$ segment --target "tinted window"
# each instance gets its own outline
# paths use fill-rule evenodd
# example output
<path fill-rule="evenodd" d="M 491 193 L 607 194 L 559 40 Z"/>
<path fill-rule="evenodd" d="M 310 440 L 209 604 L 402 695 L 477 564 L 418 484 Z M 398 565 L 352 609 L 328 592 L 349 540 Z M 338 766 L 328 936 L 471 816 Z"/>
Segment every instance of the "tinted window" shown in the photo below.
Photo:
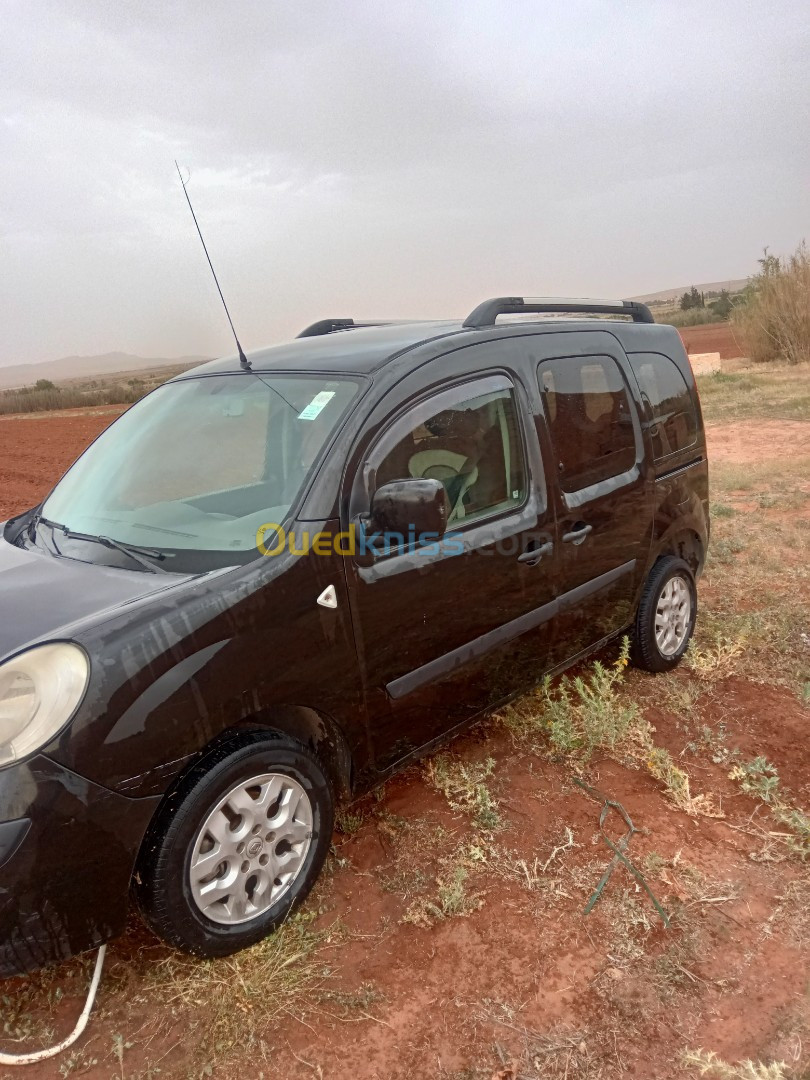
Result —
<path fill-rule="evenodd" d="M 631 469 L 637 460 L 632 411 L 622 375 L 614 360 L 606 356 L 561 358 L 545 362 L 539 368 L 539 380 L 557 458 L 561 486 L 564 492 L 574 492 Z"/>
<path fill-rule="evenodd" d="M 519 434 L 516 404 L 511 389 L 494 389 L 472 396 L 470 386 L 446 391 L 423 403 L 396 425 L 395 445 L 383 450 L 384 456 L 376 470 L 375 488 L 396 479 L 419 477 L 439 480 L 446 489 L 450 507 L 449 523 L 459 523 L 521 504 L 525 493 L 525 473 L 522 443 Z"/>
<path fill-rule="evenodd" d="M 675 363 L 665 355 L 652 353 L 635 353 L 628 356 L 649 411 L 647 422 L 652 442 L 654 459 L 660 459 L 694 444 L 696 440 L 697 421 L 692 398 L 685 380 Z"/>

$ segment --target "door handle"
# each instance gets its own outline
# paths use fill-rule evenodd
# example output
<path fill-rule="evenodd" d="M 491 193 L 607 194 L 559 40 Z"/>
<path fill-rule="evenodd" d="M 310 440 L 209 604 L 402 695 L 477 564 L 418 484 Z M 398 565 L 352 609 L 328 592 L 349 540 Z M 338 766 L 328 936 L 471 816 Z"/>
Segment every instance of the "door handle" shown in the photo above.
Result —
<path fill-rule="evenodd" d="M 549 541 L 536 548 L 532 548 L 522 553 L 518 558 L 518 562 L 532 566 L 536 565 L 542 560 L 543 556 L 552 552 L 553 548 L 553 543 Z"/>
<path fill-rule="evenodd" d="M 593 530 L 591 525 L 579 522 L 573 530 L 562 535 L 563 542 L 569 542 L 579 546 Z"/>

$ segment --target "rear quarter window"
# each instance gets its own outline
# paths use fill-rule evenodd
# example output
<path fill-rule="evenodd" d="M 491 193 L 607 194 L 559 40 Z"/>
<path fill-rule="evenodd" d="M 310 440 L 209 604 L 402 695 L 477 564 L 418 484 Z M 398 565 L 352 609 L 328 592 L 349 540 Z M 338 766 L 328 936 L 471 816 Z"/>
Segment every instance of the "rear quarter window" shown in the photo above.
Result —
<path fill-rule="evenodd" d="M 697 419 L 692 394 L 683 376 L 674 361 L 665 355 L 656 353 L 630 353 L 629 359 L 640 388 L 646 407 L 645 425 L 650 435 L 655 460 L 660 460 L 694 445 L 697 440 Z"/>

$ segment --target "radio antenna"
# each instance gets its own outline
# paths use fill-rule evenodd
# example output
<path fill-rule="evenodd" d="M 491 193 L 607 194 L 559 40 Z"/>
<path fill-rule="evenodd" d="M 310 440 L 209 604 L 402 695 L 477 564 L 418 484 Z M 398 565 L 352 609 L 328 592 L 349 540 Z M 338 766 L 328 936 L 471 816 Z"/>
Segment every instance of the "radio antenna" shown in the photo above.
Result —
<path fill-rule="evenodd" d="M 200 239 L 220 297 L 237 346 L 238 354 L 241 367 L 247 370 L 251 370 L 251 365 L 246 356 L 240 343 L 215 271 L 197 219 L 187 189 L 187 183 L 184 179 L 176 159 L 175 163 L 179 178 Z"/>

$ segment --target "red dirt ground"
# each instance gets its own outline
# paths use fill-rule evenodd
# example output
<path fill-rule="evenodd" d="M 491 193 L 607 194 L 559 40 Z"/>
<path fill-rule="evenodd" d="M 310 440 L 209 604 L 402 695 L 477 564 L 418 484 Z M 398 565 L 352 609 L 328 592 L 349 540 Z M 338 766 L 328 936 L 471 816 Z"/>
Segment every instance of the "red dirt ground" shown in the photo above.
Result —
<path fill-rule="evenodd" d="M 626 872 L 619 868 L 590 916 L 582 910 L 610 856 L 598 833 L 599 806 L 573 785 L 569 768 L 516 748 L 503 726 L 491 723 L 452 743 L 452 752 L 471 762 L 491 755 L 499 762 L 492 787 L 507 825 L 498 842 L 526 862 L 546 861 L 569 827 L 577 845 L 552 862 L 541 889 L 527 890 L 516 875 L 487 871 L 470 886 L 483 895 L 480 910 L 424 928 L 401 922 L 410 898 L 385 882 L 398 866 L 392 820 L 402 838 L 427 823 L 454 833 L 441 849 L 425 843 L 419 857 L 431 881 L 441 855 L 470 834 L 470 823 L 429 786 L 418 766 L 389 782 L 380 801 L 370 795 L 357 809 L 367 815 L 355 833 L 335 837 L 337 860 L 309 906 L 318 912 L 315 927 L 344 926 L 327 960 L 335 974 L 323 983 L 328 993 L 361 999 L 364 986 L 373 988 L 373 1001 L 359 1009 L 315 1001 L 310 1012 L 267 1023 L 254 1053 L 214 1051 L 208 1063 L 195 1057 L 195 1046 L 206 1027 L 206 1014 L 177 1012 L 171 996 L 142 986 L 155 964 L 170 953 L 138 925 L 111 946 L 100 995 L 74 1075 L 92 1079 L 197 1077 L 362 1080 L 510 1080 L 556 1077 L 636 1077 L 642 1080 L 665 1080 L 682 1075 L 674 1063 L 684 1047 L 713 1049 L 732 1062 L 745 1057 L 784 1059 L 806 1077 L 810 1036 L 806 910 L 795 915 L 785 908 L 801 870 L 793 861 L 767 861 L 768 808 L 742 794 L 708 753 L 690 750 L 679 719 L 651 698 L 652 677 L 632 671 L 627 678 L 657 729 L 657 741 L 690 770 L 694 794 L 711 791 L 727 816 L 722 820 L 689 816 L 668 803 L 652 776 L 607 759 L 593 769 L 590 780 L 624 805 L 638 829 L 629 851 L 664 905 L 679 916 L 668 932 Z M 712 725 L 722 723 L 747 760 L 760 753 L 777 763 L 785 783 L 806 806 L 810 768 L 809 713 L 789 691 L 733 676 L 713 684 L 703 718 Z M 37 503 L 83 446 L 108 424 L 109 415 L 0 418 L 0 518 Z M 711 432 L 712 453 L 736 460 L 758 460 L 765 449 L 778 453 L 769 421 L 719 426 Z M 61 1038 L 79 1011 L 84 985 L 73 966 L 71 979 L 59 979 L 65 993 L 55 1038 Z M 649 927 L 619 930 L 626 896 L 649 918 Z M 65 1058 L 27 1070 L 32 1080 L 52 1080 Z M 542 1038 L 567 1039 L 563 1051 L 549 1051 Z M 9 979 L 0 992 L 12 996 L 24 981 Z M 694 872 L 704 875 L 706 892 L 694 892 Z M 120 1062 L 113 1049 L 117 1039 L 126 1041 Z M 643 937 L 643 950 L 632 950 L 634 935 Z"/>
<path fill-rule="evenodd" d="M 66 469 L 86 447 L 122 411 L 120 406 L 96 410 L 79 410 L 36 414 L 32 416 L 0 416 L 0 521 L 35 505 L 46 495 Z"/>
<path fill-rule="evenodd" d="M 736 338 L 731 324 L 727 322 L 697 325 L 692 327 L 682 327 L 678 328 L 687 353 L 700 353 L 719 352 L 721 359 L 729 359 L 747 355 L 743 343 Z"/>

